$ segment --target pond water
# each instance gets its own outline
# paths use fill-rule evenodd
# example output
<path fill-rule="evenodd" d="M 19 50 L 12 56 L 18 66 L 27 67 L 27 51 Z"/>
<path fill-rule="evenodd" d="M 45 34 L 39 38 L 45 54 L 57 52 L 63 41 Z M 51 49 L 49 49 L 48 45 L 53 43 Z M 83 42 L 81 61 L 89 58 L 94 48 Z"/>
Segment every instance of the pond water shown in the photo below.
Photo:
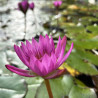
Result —
<path fill-rule="evenodd" d="M 17 5 L 19 1 L 20 3 L 20 0 L 4 0 L 0 1 L 0 28 L 1 26 L 0 31 L 0 40 L 5 39 L 6 35 L 9 38 L 14 40 L 15 39 L 22 39 L 24 35 L 24 15 L 21 11 L 17 10 Z M 46 5 L 50 2 L 43 1 L 45 0 L 37 1 L 34 0 L 35 5 L 34 11 L 28 10 L 26 19 L 27 23 L 27 33 L 26 37 L 27 39 L 31 39 L 33 37 L 37 34 L 39 35 L 41 31 L 42 33 L 44 30 L 43 25 L 42 27 L 43 23 L 45 23 L 48 19 L 49 21 L 49 16 L 48 12 L 47 14 L 41 10 L 42 5 L 46 4 L 44 5 Z M 31 3 L 33 0 L 30 0 Z"/>

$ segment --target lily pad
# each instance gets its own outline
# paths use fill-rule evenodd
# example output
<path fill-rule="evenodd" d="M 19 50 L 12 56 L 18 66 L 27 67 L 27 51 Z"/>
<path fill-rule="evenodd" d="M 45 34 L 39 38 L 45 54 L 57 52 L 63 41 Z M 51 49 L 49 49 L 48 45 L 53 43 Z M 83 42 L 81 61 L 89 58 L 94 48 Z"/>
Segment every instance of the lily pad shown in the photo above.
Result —
<path fill-rule="evenodd" d="M 97 33 L 98 35 L 98 26 L 89 26 L 86 28 L 94 33 Z"/>
<path fill-rule="evenodd" d="M 82 41 L 76 40 L 74 40 L 74 46 L 81 49 L 98 49 L 98 39 L 97 38 L 95 39 L 90 39 L 86 40 L 88 39 L 83 39 Z"/>
<path fill-rule="evenodd" d="M 24 78 L 28 86 L 28 90 L 26 96 L 26 98 L 35 98 L 35 96 L 37 92 L 38 87 L 40 86 L 43 80 L 42 78 L 36 77 L 30 78 L 26 77 Z"/>
<path fill-rule="evenodd" d="M 94 75 L 98 75 L 98 71 L 94 65 L 95 63 L 98 64 L 98 62 L 96 60 L 98 57 L 93 55 L 94 54 L 88 53 L 88 54 L 84 51 L 79 50 L 81 51 L 74 49 L 69 57 L 66 62 L 67 62 L 70 67 L 71 65 L 71 67 L 76 69 L 78 71 L 85 74 Z M 96 58 L 95 60 L 93 59 Z"/>
<path fill-rule="evenodd" d="M 1 51 L 0 54 L 0 74 L 7 73 L 5 74 L 10 73 L 8 70 L 7 68 L 6 70 L 5 64 L 8 64 L 7 57 L 6 58 L 6 53 Z"/>
<path fill-rule="evenodd" d="M 68 95 L 68 94 L 70 90 L 73 85 L 73 78 L 71 76 L 67 75 L 64 76 L 59 78 L 53 79 L 50 80 L 50 83 L 52 91 L 54 98 L 61 98 L 66 95 Z M 37 93 L 36 94 L 36 98 L 48 98 L 48 95 L 46 87 L 44 83 L 44 81 L 38 89 Z"/>
<path fill-rule="evenodd" d="M 69 98 L 97 98 L 96 93 L 95 95 L 94 89 L 92 89 L 85 87 L 77 85 L 74 85 L 71 90 L 69 94 Z"/>
<path fill-rule="evenodd" d="M 26 85 L 24 81 L 24 79 L 22 79 L 18 76 L 1 76 L 0 79 L 0 98 L 23 98 L 25 96 L 26 92 Z"/>
<path fill-rule="evenodd" d="M 24 68 L 25 70 L 27 68 L 19 58 L 16 53 L 10 50 L 8 50 L 6 51 L 7 57 L 8 59 L 10 64 L 16 65 L 18 67 L 22 69 Z"/>

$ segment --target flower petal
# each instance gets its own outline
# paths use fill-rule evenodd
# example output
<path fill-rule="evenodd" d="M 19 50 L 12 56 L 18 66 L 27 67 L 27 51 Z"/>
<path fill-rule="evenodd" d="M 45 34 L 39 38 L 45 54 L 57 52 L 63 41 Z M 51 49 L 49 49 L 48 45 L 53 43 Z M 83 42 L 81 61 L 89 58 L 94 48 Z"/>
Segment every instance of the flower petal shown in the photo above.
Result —
<path fill-rule="evenodd" d="M 26 57 L 28 57 L 28 53 L 29 53 L 26 46 L 25 46 L 23 42 L 21 42 L 21 48 Z"/>
<path fill-rule="evenodd" d="M 50 57 L 46 54 L 45 54 L 42 59 L 42 67 L 45 67 L 48 73 L 49 67 Z"/>
<path fill-rule="evenodd" d="M 29 67 L 33 72 L 34 70 L 35 62 L 38 60 L 36 58 L 33 54 L 30 58 L 30 62 Z"/>
<path fill-rule="evenodd" d="M 29 57 L 32 53 L 33 54 L 32 44 L 27 40 L 26 41 L 26 47 L 28 51 L 28 52 Z"/>
<path fill-rule="evenodd" d="M 37 55 L 39 51 L 38 50 L 38 43 L 33 37 L 32 40 L 32 44 L 33 54 L 36 55 Z"/>
<path fill-rule="evenodd" d="M 43 66 L 40 61 L 39 61 L 33 56 L 31 57 L 30 58 L 30 69 L 35 73 L 40 76 L 43 76 L 42 69 L 43 71 Z"/>
<path fill-rule="evenodd" d="M 44 53 L 50 54 L 51 52 L 51 47 L 49 42 L 50 40 L 48 36 L 49 35 L 46 35 L 43 41 L 43 47 Z"/>
<path fill-rule="evenodd" d="M 54 68 L 53 69 L 56 67 L 57 57 L 56 56 L 52 51 L 51 56 L 51 60 L 53 63 L 53 65 L 50 65 Z"/>
<path fill-rule="evenodd" d="M 18 56 L 25 65 L 29 66 L 29 62 L 27 61 L 26 57 L 23 52 L 18 46 L 14 45 L 14 49 Z"/>
<path fill-rule="evenodd" d="M 59 38 L 56 49 L 55 50 L 55 54 L 57 57 L 58 59 L 61 49 L 61 39 L 59 35 Z"/>
<path fill-rule="evenodd" d="M 59 67 L 66 59 L 67 59 L 71 52 L 73 48 L 73 44 L 72 42 L 70 49 L 69 50 L 64 57 L 60 63 Z"/>
<path fill-rule="evenodd" d="M 46 33 L 45 38 L 46 39 L 49 41 L 50 40 L 48 35 Z"/>
<path fill-rule="evenodd" d="M 62 47 L 60 55 L 58 58 L 57 63 L 57 65 L 59 65 L 63 58 L 64 54 L 65 48 Z M 57 67 L 58 69 L 58 66 Z"/>
<path fill-rule="evenodd" d="M 62 3 L 62 1 L 58 1 L 59 7 Z"/>
<path fill-rule="evenodd" d="M 27 77 L 34 77 L 34 75 L 30 75 L 31 71 L 27 70 L 20 69 L 10 65 L 5 65 L 7 69 L 19 75 Z"/>
<path fill-rule="evenodd" d="M 51 52 L 55 52 L 55 47 L 54 42 L 52 37 L 51 36 L 50 42 Z"/>
<path fill-rule="evenodd" d="M 42 59 L 42 65 L 44 66 L 42 66 L 46 71 L 45 75 L 46 75 L 52 71 L 54 67 L 54 63 L 52 62 L 51 57 L 46 54 L 45 54 L 43 58 Z"/>
<path fill-rule="evenodd" d="M 39 50 L 41 55 L 43 55 L 44 54 L 43 49 L 43 42 L 44 38 L 41 34 L 39 37 Z"/>
<path fill-rule="evenodd" d="M 65 35 L 61 41 L 61 47 L 63 47 L 65 49 L 66 44 L 67 40 L 66 36 Z"/>
<path fill-rule="evenodd" d="M 35 63 L 34 69 L 33 69 L 35 73 L 39 75 L 40 76 L 44 76 L 44 71 L 43 70 L 44 68 L 41 62 L 37 60 Z"/>

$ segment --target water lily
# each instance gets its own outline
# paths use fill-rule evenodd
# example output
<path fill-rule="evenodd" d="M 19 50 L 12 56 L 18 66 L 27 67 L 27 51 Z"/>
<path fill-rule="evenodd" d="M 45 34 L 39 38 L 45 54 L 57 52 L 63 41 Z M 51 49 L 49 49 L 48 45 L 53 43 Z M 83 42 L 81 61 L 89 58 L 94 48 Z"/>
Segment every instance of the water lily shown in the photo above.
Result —
<path fill-rule="evenodd" d="M 62 5 L 62 1 L 61 0 L 59 1 L 54 1 L 53 3 L 56 8 L 60 7 Z"/>
<path fill-rule="evenodd" d="M 28 0 L 24 0 L 24 1 L 18 3 L 18 10 L 22 11 L 24 14 L 24 36 L 22 40 L 25 41 L 26 35 L 26 27 L 27 29 L 26 25 L 27 27 L 26 23 L 27 25 L 26 18 L 26 14 L 29 8 L 29 5 Z"/>
<path fill-rule="evenodd" d="M 6 68 L 11 71 L 19 75 L 28 77 L 32 77 L 39 76 L 45 79 L 53 78 L 57 76 L 63 71 L 58 68 L 65 62 L 66 58 L 67 59 L 71 52 L 73 47 L 73 43 L 72 43 L 70 48 L 68 52 L 64 55 L 66 43 L 66 36 L 62 37 L 64 38 L 62 39 L 59 37 L 56 49 L 54 43 L 52 36 L 50 39 L 48 35 L 47 34 L 44 38 L 41 34 L 39 37 L 39 42 L 37 42 L 33 37 L 32 42 L 31 44 L 27 39 L 26 41 L 26 45 L 22 42 L 20 47 L 16 45 L 14 45 L 14 48 L 16 53 L 20 59 L 29 69 L 30 70 L 26 70 L 20 69 L 10 65 L 6 65 Z"/>
<path fill-rule="evenodd" d="M 18 8 L 21 12 L 22 11 L 25 15 L 29 7 L 29 4 L 27 0 L 25 0 L 23 1 L 18 3 Z"/>
<path fill-rule="evenodd" d="M 33 10 L 35 6 L 33 2 L 29 4 L 29 8 L 32 10 Z"/>

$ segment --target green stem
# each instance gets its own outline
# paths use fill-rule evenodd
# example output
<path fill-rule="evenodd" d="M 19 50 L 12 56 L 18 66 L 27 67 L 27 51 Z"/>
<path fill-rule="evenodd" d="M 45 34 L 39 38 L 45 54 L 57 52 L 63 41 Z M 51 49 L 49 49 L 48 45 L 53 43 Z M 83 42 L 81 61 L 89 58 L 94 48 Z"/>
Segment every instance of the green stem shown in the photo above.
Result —
<path fill-rule="evenodd" d="M 24 16 L 24 34 L 25 32 L 23 40 L 24 39 L 25 41 L 26 37 L 26 24 L 27 26 L 26 21 L 26 13 Z"/>
<path fill-rule="evenodd" d="M 51 89 L 50 84 L 48 79 L 44 79 L 46 86 L 48 92 L 49 98 L 53 98 L 53 95 Z"/>

